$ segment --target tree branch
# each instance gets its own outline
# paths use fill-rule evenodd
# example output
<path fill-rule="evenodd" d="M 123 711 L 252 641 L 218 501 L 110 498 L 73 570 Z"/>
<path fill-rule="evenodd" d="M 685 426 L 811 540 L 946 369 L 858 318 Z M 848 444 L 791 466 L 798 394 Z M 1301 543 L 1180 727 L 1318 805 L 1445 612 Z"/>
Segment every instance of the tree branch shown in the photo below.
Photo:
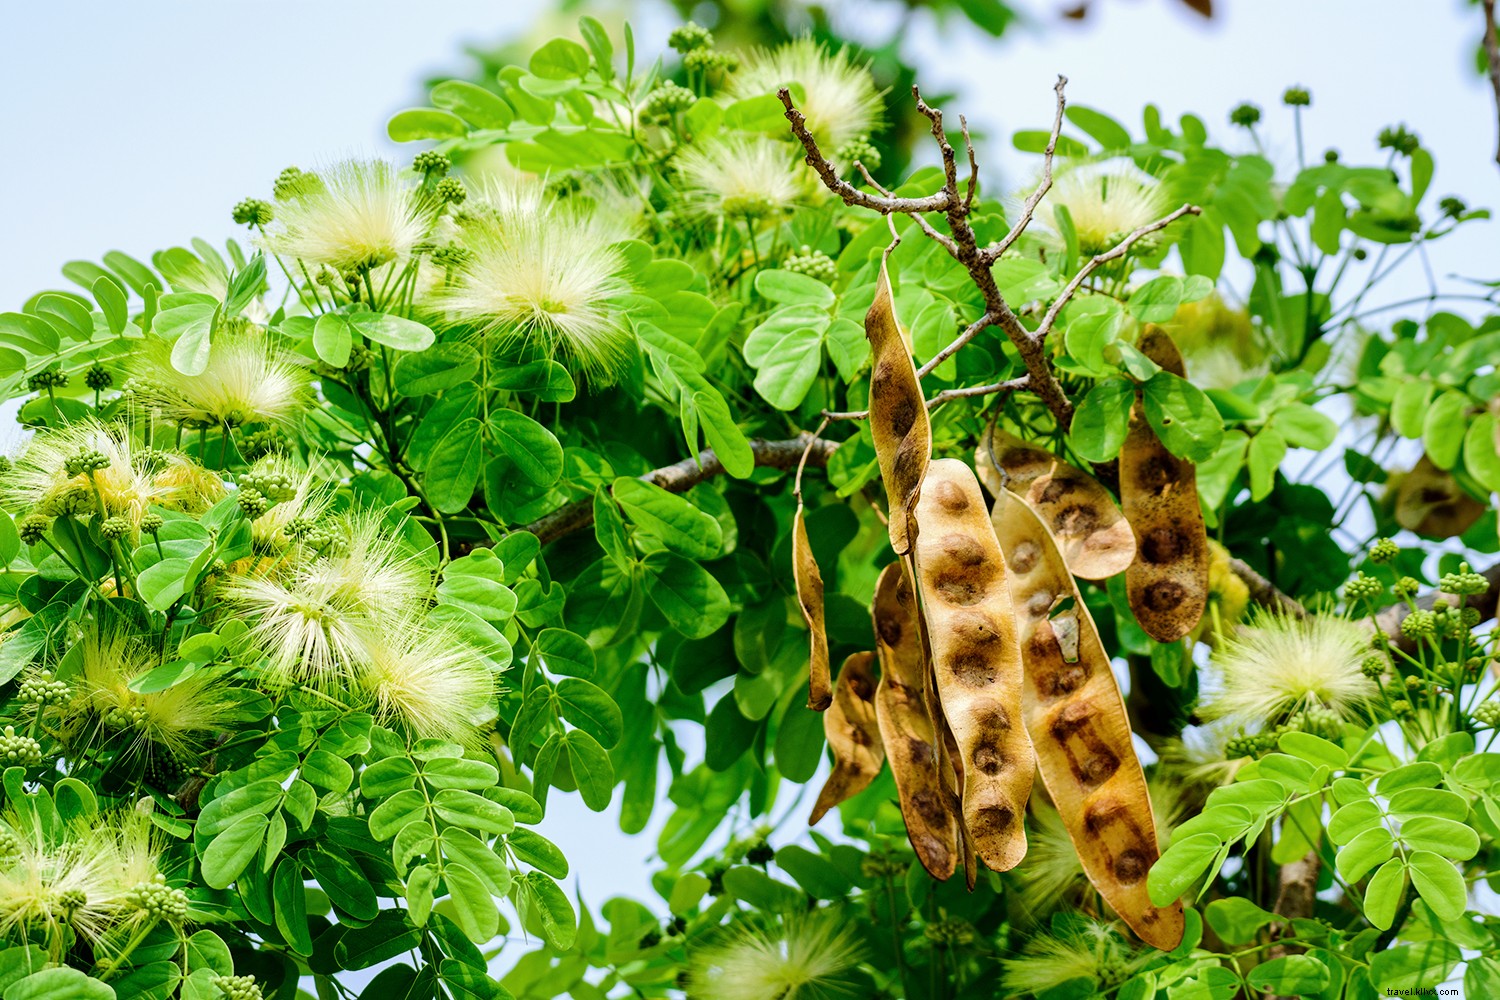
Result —
<path fill-rule="evenodd" d="M 829 441 L 804 432 L 795 438 L 784 440 L 752 439 L 749 443 L 756 467 L 795 469 L 805 459 L 808 465 L 824 467 L 841 442 Z M 725 472 L 722 461 L 712 449 L 704 449 L 695 456 L 649 472 L 639 478 L 676 494 Z M 545 544 L 592 525 L 594 519 L 592 497 L 570 503 L 519 529 L 533 533 Z"/>
<path fill-rule="evenodd" d="M 1284 613 L 1294 618 L 1301 619 L 1307 617 L 1307 611 L 1298 601 L 1282 592 L 1269 580 L 1240 559 L 1230 556 L 1229 569 L 1247 585 L 1251 602 Z"/>
<path fill-rule="evenodd" d="M 1059 75 L 1055 86 L 1056 102 L 1055 118 L 1043 156 L 1042 176 L 1037 188 L 1023 203 L 1016 221 L 1006 235 L 999 242 L 988 247 L 981 254 L 986 263 L 992 265 L 1015 243 L 1032 221 L 1036 207 L 1049 191 L 1053 181 L 1053 168 L 1056 146 L 1059 139 L 1066 106 L 1065 87 L 1068 81 L 1066 76 Z"/>
<path fill-rule="evenodd" d="M 1488 73 L 1492 87 L 1497 108 L 1497 115 L 1500 115 L 1500 40 L 1497 40 L 1497 29 L 1495 17 L 1496 0 L 1481 0 L 1485 18 L 1485 28 L 1483 38 L 1483 46 L 1487 57 Z M 1496 161 L 1500 164 L 1500 139 L 1497 139 Z"/>

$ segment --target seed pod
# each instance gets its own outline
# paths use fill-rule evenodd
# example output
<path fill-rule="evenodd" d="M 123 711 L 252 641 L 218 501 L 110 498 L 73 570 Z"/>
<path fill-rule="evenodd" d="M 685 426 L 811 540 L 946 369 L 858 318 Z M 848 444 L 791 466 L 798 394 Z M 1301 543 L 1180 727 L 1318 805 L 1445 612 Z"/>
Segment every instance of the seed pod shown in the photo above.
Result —
<path fill-rule="evenodd" d="M 905 555 L 910 549 L 909 522 L 931 456 L 931 430 L 928 412 L 916 370 L 895 314 L 887 267 L 882 260 L 874 301 L 866 314 L 865 327 L 872 354 L 872 372 L 870 384 L 869 425 L 888 500 L 889 515 L 888 528 L 892 546 L 898 555 Z"/>
<path fill-rule="evenodd" d="M 950 788 L 940 766 L 941 751 L 931 717 L 927 692 L 929 671 L 920 635 L 917 604 L 903 566 L 897 562 L 885 567 L 877 583 L 871 609 L 882 676 L 876 694 L 877 721 L 898 791 L 900 806 L 911 844 L 921 864 L 932 877 L 944 881 L 954 873 L 958 857 L 958 815 Z"/>
<path fill-rule="evenodd" d="M 1101 580 L 1124 571 L 1136 556 L 1135 536 L 1109 492 L 1092 476 L 1057 458 L 1049 452 L 1004 431 L 991 428 L 976 447 L 975 469 L 991 495 L 998 498 L 1006 487 L 1024 499 L 1041 517 L 1052 532 L 1072 574 L 1086 579 Z"/>
<path fill-rule="evenodd" d="M 820 712 L 828 708 L 832 697 L 829 654 L 824 613 L 824 589 L 820 571 L 812 552 L 806 529 L 803 507 L 799 501 L 794 520 L 792 550 L 794 578 L 800 610 L 809 630 L 810 640 L 808 708 Z"/>
<path fill-rule="evenodd" d="M 828 810 L 864 790 L 880 772 L 886 756 L 876 717 L 875 699 L 877 684 L 873 671 L 874 653 L 861 652 L 850 655 L 844 662 L 834 688 L 832 704 L 822 718 L 826 737 L 834 753 L 834 766 L 819 795 L 809 819 L 809 825 L 816 824 Z"/>
<path fill-rule="evenodd" d="M 958 747 L 963 776 L 962 813 L 979 857 L 995 871 L 1010 870 L 1025 856 L 1026 844 L 1022 818 L 1035 773 L 1033 752 L 1021 718 L 1022 670 L 1005 564 L 975 473 L 961 460 L 943 459 L 931 463 L 916 509 L 918 532 L 913 550 L 938 696 Z"/>
<path fill-rule="evenodd" d="M 1095 625 L 1053 537 L 1038 514 L 1013 493 L 996 499 L 994 522 L 1007 562 L 1025 673 L 1022 711 L 1036 751 L 1038 770 L 1077 851 L 1085 873 L 1106 901 L 1143 940 L 1166 951 L 1177 946 L 1183 933 L 1184 917 L 1180 901 L 1167 908 L 1154 907 L 1147 894 L 1146 875 L 1160 854 L 1146 779 L 1135 751 L 1125 706 Z"/>
<path fill-rule="evenodd" d="M 1485 506 L 1468 495 L 1451 474 L 1437 468 L 1424 453 L 1413 469 L 1401 477 L 1395 487 L 1394 518 L 1400 526 L 1424 536 L 1434 538 L 1456 537 L 1469 529 L 1484 512 Z"/>
<path fill-rule="evenodd" d="M 1138 399 L 1131 411 L 1129 429 L 1119 460 L 1120 493 L 1123 511 L 1137 538 L 1136 557 L 1125 572 L 1128 602 L 1142 628 L 1155 640 L 1170 644 L 1194 630 L 1206 607 L 1209 563 L 1205 527 L 1199 503 L 1194 465 L 1172 454 L 1156 436 Z M 1184 371 L 1181 355 L 1169 337 L 1157 327 L 1147 326 L 1138 348 L 1165 370 L 1181 376 Z"/>

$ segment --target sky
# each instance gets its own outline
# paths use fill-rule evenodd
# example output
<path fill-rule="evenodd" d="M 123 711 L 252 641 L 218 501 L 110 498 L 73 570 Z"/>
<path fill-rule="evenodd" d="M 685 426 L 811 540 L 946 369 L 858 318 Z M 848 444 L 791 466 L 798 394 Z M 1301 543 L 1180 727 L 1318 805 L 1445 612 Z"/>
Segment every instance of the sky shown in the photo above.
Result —
<path fill-rule="evenodd" d="M 10 7 L 0 37 L 0 127 L 10 138 L 0 162 L 0 311 L 17 309 L 37 289 L 67 287 L 58 266 L 117 248 L 141 257 L 199 236 L 218 242 L 235 233 L 229 208 L 244 196 L 265 196 L 275 175 L 288 164 L 311 166 L 351 155 L 390 152 L 383 125 L 391 113 L 420 99 L 420 81 L 435 71 L 463 69 L 462 44 L 494 41 L 529 29 L 542 5 L 533 0 L 447 0 L 435 5 L 393 0 L 211 4 L 139 0 L 123 5 L 56 0 Z M 1197 111 L 1217 136 L 1234 138 L 1225 115 L 1243 99 L 1263 106 L 1270 128 L 1285 140 L 1271 152 L 1284 166 L 1294 163 L 1289 117 L 1278 101 L 1288 84 L 1312 90 L 1306 138 L 1312 156 L 1338 145 L 1348 161 L 1379 162 L 1373 136 L 1385 125 L 1404 120 L 1438 157 L 1433 194 L 1461 193 L 1471 205 L 1500 206 L 1500 174 L 1494 162 L 1496 112 L 1472 65 L 1479 24 L 1475 8 L 1459 0 L 1220 0 L 1221 17 L 1207 24 L 1172 0 L 1099 0 L 1083 26 L 1058 20 L 1059 2 L 1028 0 L 1031 24 L 995 42 L 955 22 L 945 34 L 920 16 L 905 37 L 928 92 L 955 91 L 947 111 L 966 113 L 978 131 L 998 134 L 1050 124 L 1055 74 L 1068 75 L 1070 100 L 1106 111 L 1138 130 L 1140 107 L 1155 101 L 1170 122 L 1184 111 Z M 600 819 L 569 795 L 553 794 L 542 830 L 565 850 L 585 897 L 596 905 L 617 892 L 649 897 L 650 856 L 662 809 L 649 835 L 629 840 L 618 833 L 614 809 Z M 1482 223 L 1432 248 L 1434 273 L 1495 273 L 1496 226 Z M 983 149 L 988 175 L 1011 187 L 1025 182 L 1034 163 L 996 141 Z M 889 15 L 883 7 L 832 1 L 838 19 L 855 32 Z M 658 8 L 637 23 L 637 38 L 659 37 L 666 18 Z M 1385 292 L 1393 298 L 1424 294 L 1425 282 L 1417 274 Z"/>

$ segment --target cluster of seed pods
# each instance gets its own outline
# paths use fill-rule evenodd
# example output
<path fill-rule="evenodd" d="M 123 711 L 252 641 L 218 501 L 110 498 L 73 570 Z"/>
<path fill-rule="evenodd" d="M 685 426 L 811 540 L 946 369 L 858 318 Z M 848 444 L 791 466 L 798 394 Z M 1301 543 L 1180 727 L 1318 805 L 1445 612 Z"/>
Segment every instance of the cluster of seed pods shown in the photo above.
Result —
<path fill-rule="evenodd" d="M 1124 572 L 1130 604 L 1142 627 L 1160 642 L 1176 641 L 1196 627 L 1207 595 L 1207 543 L 1192 466 L 1165 449 L 1136 402 L 1119 462 L 1120 506 L 1093 476 L 993 426 L 979 443 L 973 468 L 958 459 L 932 459 L 931 424 L 907 344 L 896 318 L 885 265 L 865 324 L 873 359 L 869 419 L 889 507 L 889 533 L 897 558 L 880 575 L 871 605 L 875 652 L 851 655 L 830 687 L 821 584 L 799 507 L 794 529 L 794 564 L 800 606 L 812 632 L 810 704 L 821 709 L 835 764 L 810 821 L 869 786 L 889 759 L 910 841 L 922 866 L 935 878 L 948 879 L 962 863 L 972 888 L 976 858 L 997 872 L 1020 865 L 1026 854 L 1024 818 L 1038 772 L 1075 845 L 1085 873 L 1107 903 L 1144 941 L 1167 950 L 1180 942 L 1185 922 L 1181 904 L 1155 907 L 1146 893 L 1146 876 L 1159 854 L 1154 817 L 1119 686 L 1074 577 L 1099 580 Z M 1139 348 L 1164 369 L 1182 375 L 1182 359 L 1166 334 L 1150 326 Z M 996 503 L 987 507 L 981 479 Z"/>

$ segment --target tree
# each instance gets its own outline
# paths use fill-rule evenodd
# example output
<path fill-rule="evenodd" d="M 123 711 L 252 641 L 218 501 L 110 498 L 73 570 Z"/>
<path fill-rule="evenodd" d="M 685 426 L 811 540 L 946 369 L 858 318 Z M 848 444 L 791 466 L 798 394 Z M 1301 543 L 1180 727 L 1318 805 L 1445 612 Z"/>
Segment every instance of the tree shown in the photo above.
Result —
<path fill-rule="evenodd" d="M 885 101 L 857 58 L 806 39 L 739 56 L 687 23 L 655 62 L 590 18 L 485 85 L 446 80 L 388 124 L 394 140 L 432 142 L 405 165 L 363 161 L 281 173 L 269 194 L 233 207 L 250 241 L 64 265 L 78 291 L 43 292 L 0 320 L 6 388 L 34 435 L 3 475 L 6 628 L 0 650 L 5 804 L 0 820 L 0 988 L 6 997 L 292 996 L 305 975 L 323 996 L 988 997 L 1374 995 L 1444 982 L 1464 959 L 1476 995 L 1496 976 L 1496 943 L 1469 891 L 1495 851 L 1493 617 L 1499 571 L 1472 569 L 1500 546 L 1490 494 L 1498 488 L 1494 288 L 1409 302 L 1419 321 L 1368 306 L 1370 290 L 1480 211 L 1428 196 L 1434 158 L 1404 127 L 1382 133 L 1386 165 L 1348 166 L 1334 153 L 1279 180 L 1266 157 L 1223 149 L 1194 115 L 1171 128 L 1148 106 L 1142 133 L 1058 95 L 1052 126 L 1012 137 L 1039 158 L 1038 180 L 1009 203 L 980 184 L 981 151 L 919 92 Z M 636 835 L 661 808 L 659 901 L 570 899 L 565 857 L 539 830 L 551 795 L 574 794 Z M 909 116 L 932 136 L 939 165 L 884 177 L 874 137 Z M 1258 141 L 1261 111 L 1242 105 L 1229 119 Z M 1310 94 L 1285 93 L 1299 136 Z"/>

